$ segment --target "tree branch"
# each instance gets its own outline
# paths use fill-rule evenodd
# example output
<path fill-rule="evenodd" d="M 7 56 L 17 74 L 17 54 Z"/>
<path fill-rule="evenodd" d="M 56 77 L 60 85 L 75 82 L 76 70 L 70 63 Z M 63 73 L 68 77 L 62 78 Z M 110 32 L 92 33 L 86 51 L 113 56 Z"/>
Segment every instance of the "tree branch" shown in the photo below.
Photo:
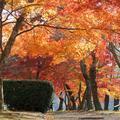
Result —
<path fill-rule="evenodd" d="M 57 26 L 45 24 L 37 24 L 39 25 L 35 25 L 33 26 L 29 29 L 23 31 L 17 34 L 17 36 L 22 34 L 26 32 L 28 32 L 32 30 L 37 27 L 44 27 L 56 29 L 59 29 L 72 31 L 76 30 L 74 31 L 79 30 L 84 31 L 97 30 L 101 30 L 105 31 L 103 30 L 107 31 L 111 31 L 113 29 L 106 29 L 108 28 L 104 29 L 92 27 L 88 29 L 84 28 L 78 28 L 66 27 L 58 26 L 60 27 Z M 114 31 L 116 30 L 120 30 L 118 29 L 114 29 Z"/>
<path fill-rule="evenodd" d="M 7 42 L 5 47 L 0 57 L 0 63 L 4 61 L 4 60 L 9 54 L 14 43 L 19 30 L 24 19 L 25 18 L 21 15 L 17 20 L 15 26 L 14 26 L 11 34 L 8 40 L 8 42 Z"/>
<path fill-rule="evenodd" d="M 30 5 L 22 6 L 13 10 L 13 12 L 15 12 L 29 7 L 38 6 L 42 6 L 42 4 L 28 4 Z"/>
<path fill-rule="evenodd" d="M 2 22 L 3 23 L 7 21 L 9 16 L 12 15 L 12 11 L 10 12 L 9 13 L 6 17 Z M 8 11 L 7 10 L 7 12 L 8 12 Z"/>
<path fill-rule="evenodd" d="M 112 42 L 109 42 L 109 44 L 108 48 L 111 53 L 112 53 L 115 60 L 119 68 L 120 68 L 120 61 L 117 55 L 115 50 L 114 45 Z"/>
<path fill-rule="evenodd" d="M 16 23 L 16 21 L 11 21 L 13 22 L 7 22 L 2 25 L 3 26 L 10 24 Z"/>

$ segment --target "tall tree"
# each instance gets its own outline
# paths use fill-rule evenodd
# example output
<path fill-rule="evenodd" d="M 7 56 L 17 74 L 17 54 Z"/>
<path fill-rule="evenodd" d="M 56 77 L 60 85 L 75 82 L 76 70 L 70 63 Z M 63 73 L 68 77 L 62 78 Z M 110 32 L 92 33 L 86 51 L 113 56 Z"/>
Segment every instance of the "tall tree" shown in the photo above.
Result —
<path fill-rule="evenodd" d="M 88 1 L 83 1 L 63 0 L 65 1 L 55 0 L 50 1 L 46 0 L 44 1 L 38 0 L 0 0 L 0 47 L 1 51 L 0 62 L 2 64 L 6 62 L 6 58 L 10 55 L 18 54 L 23 57 L 29 54 L 33 57 L 39 56 L 49 55 L 53 55 L 53 64 L 58 64 L 69 59 L 73 59 L 77 61 L 81 61 L 83 59 L 97 47 L 102 46 L 103 47 L 102 43 L 112 43 L 114 46 L 116 42 L 118 45 L 120 40 L 119 37 L 119 31 L 120 26 L 119 25 L 120 12 L 119 2 L 118 0 L 110 1 L 99 1 L 94 0 Z M 113 55 L 117 64 L 119 65 L 118 54 L 116 58 L 116 52 L 114 52 L 115 48 L 110 44 L 110 50 Z M 90 74 L 96 71 L 94 65 L 96 64 L 93 62 L 94 66 L 91 66 L 91 70 Z M 39 65 L 36 77 L 37 79 L 39 76 Z M 92 79 L 95 79 L 96 75 L 95 74 L 94 78 L 91 76 Z M 0 94 L 0 98 L 2 99 L 2 94 Z M 106 39 L 102 39 L 105 35 Z M 84 69 L 87 67 L 83 65 Z M 1 108 L 2 106 L 1 102 L 0 104 Z M 22 55 L 20 53 L 22 50 Z M 86 64 L 89 65 L 89 62 Z M 2 87 L 2 81 L 1 84 Z M 102 59 L 102 54 L 101 57 Z M 93 92 L 92 88 L 91 89 Z"/>
<path fill-rule="evenodd" d="M 89 73 L 91 86 L 93 98 L 93 100 L 95 107 L 96 110 L 102 110 L 102 109 L 98 96 L 97 84 L 96 79 L 96 67 L 97 61 L 96 56 L 94 52 L 93 51 L 91 55 L 92 57 L 92 65 L 90 67 Z"/>
<path fill-rule="evenodd" d="M 98 96 L 98 93 L 96 79 L 96 65 L 97 61 L 95 55 L 95 53 L 93 52 L 91 53 L 92 59 L 92 64 L 90 66 L 89 75 L 87 72 L 85 63 L 83 63 L 83 60 L 80 64 L 81 66 L 81 70 L 85 79 L 86 83 L 87 90 L 86 91 L 86 98 L 89 97 L 88 99 L 87 102 L 88 100 L 91 101 L 91 92 L 93 97 L 93 102 L 95 106 L 95 110 L 102 110 L 101 104 L 100 104 Z M 92 104 L 90 102 L 87 103 Z"/>
<path fill-rule="evenodd" d="M 84 61 L 80 61 L 81 70 L 86 82 L 86 88 L 87 86 L 86 91 L 86 95 L 85 93 L 86 97 L 88 110 L 93 109 L 92 101 L 91 92 L 92 87 L 91 89 L 90 79 L 87 73 L 86 67 L 86 63 L 85 65 Z"/>

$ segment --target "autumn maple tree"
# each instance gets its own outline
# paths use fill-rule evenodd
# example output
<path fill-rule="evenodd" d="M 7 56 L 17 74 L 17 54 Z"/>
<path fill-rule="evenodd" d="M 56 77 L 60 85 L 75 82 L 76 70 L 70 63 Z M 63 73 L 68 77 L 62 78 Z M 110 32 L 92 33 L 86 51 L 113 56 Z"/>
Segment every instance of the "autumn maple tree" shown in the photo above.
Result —
<path fill-rule="evenodd" d="M 120 94 L 115 95 L 120 87 L 116 88 L 112 86 L 113 81 L 118 81 L 115 74 L 117 74 L 119 70 L 115 71 L 116 67 L 120 68 L 119 48 L 120 44 L 120 2 L 119 0 L 77 0 L 54 0 L 50 1 L 46 0 L 42 1 L 43 0 L 0 0 L 0 53 L 1 51 L 0 61 L 1 78 L 13 78 L 17 79 L 21 79 L 24 73 L 28 78 L 52 80 L 58 90 L 58 83 L 60 89 L 63 90 L 65 84 L 67 84 L 71 81 L 77 79 L 76 82 L 80 83 L 80 79 L 83 82 L 84 86 L 82 90 L 82 97 L 79 97 L 79 102 L 83 97 L 85 92 L 85 98 L 87 101 L 87 105 L 88 109 L 92 109 L 92 105 L 91 100 L 93 98 L 94 105 L 96 110 L 102 110 L 99 99 L 100 95 L 105 93 L 113 96 L 119 98 Z M 21 72 L 14 74 L 12 74 L 16 71 L 10 71 L 15 67 L 21 67 Z M 2 89 L 0 93 L 0 109 L 2 109 Z M 68 88 L 77 91 L 79 89 L 80 85 L 76 84 L 77 90 L 74 87 Z M 10 69 L 6 70 L 6 65 Z M 16 63 L 12 62 L 14 57 L 15 62 Z M 1 89 L 2 87 L 2 79 L 1 80 Z M 115 86 L 118 82 L 114 82 Z M 29 75 L 33 73 L 31 77 Z M 8 66 L 10 64 L 11 68 Z M 21 66 L 23 63 L 23 67 Z M 109 77 L 112 75 L 113 77 Z"/>

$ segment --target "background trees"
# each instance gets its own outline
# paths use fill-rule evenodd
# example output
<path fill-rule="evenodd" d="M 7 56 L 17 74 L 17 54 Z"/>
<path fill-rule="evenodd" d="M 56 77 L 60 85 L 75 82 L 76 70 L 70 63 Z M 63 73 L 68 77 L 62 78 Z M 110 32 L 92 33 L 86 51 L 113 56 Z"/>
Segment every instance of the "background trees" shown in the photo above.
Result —
<path fill-rule="evenodd" d="M 0 42 L 1 54 L 0 58 L 1 68 L 1 78 L 13 78 L 18 79 L 25 74 L 25 78 L 39 78 L 43 79 L 52 80 L 55 84 L 56 91 L 58 94 L 60 90 L 64 90 L 64 84 L 74 79 L 76 84 L 82 81 L 83 86 L 81 95 L 80 99 L 83 99 L 84 93 L 88 94 L 88 87 L 90 92 L 85 99 L 91 100 L 87 98 L 92 96 L 96 110 L 101 109 L 98 97 L 104 94 L 108 94 L 114 96 L 115 98 L 119 98 L 119 94 L 115 95 L 120 88 L 115 86 L 117 86 L 116 82 L 120 83 L 119 82 L 119 68 L 120 58 L 119 60 L 120 31 L 119 33 L 120 27 L 119 21 L 120 15 L 119 0 L 110 1 L 92 0 L 93 1 L 85 0 L 87 1 L 67 0 L 62 1 L 58 0 L 46 1 L 36 0 L 32 1 L 28 0 L 17 1 L 11 0 L 0 0 Z M 78 95 L 79 88 L 79 84 L 72 88 L 72 91 L 76 91 L 75 94 Z M 89 102 L 88 106 L 92 109 L 90 101 Z M 16 69 L 20 68 L 17 73 Z M 114 83 L 115 87 L 111 85 Z M 85 93 L 85 87 L 87 88 Z M 2 91 L 0 95 L 2 97 Z M 1 84 L 2 87 L 2 81 Z"/>

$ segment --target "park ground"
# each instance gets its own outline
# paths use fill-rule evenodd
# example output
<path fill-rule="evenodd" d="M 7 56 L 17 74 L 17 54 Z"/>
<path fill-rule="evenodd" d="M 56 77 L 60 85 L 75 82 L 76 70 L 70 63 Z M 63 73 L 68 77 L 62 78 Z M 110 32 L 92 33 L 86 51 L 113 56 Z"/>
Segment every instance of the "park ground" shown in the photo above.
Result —
<path fill-rule="evenodd" d="M 97 111 L 99 112 L 91 111 L 80 111 L 76 112 L 76 111 L 57 112 L 49 112 L 45 114 L 39 113 L 23 112 L 14 112 L 8 111 L 6 112 L 0 112 L 0 120 L 120 120 L 120 110 L 119 112 L 107 111 Z"/>

